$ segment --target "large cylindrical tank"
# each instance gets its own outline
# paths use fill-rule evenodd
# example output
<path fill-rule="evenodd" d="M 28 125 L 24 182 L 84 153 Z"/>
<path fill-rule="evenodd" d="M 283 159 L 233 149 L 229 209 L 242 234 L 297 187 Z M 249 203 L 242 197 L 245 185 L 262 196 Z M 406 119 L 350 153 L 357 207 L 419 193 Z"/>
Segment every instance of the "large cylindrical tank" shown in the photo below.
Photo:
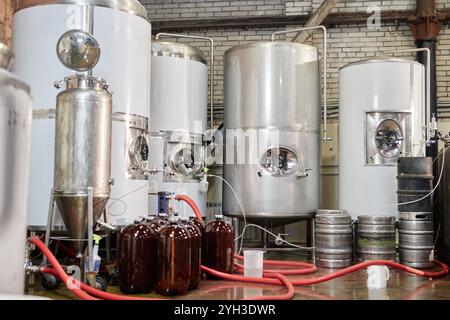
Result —
<path fill-rule="evenodd" d="M 378 58 L 349 64 L 340 70 L 339 141 L 339 208 L 346 210 L 354 219 L 359 215 L 397 215 L 397 161 L 399 157 L 423 156 L 425 135 L 424 127 L 425 89 L 425 74 L 423 65 L 409 60 L 390 58 Z"/>
<path fill-rule="evenodd" d="M 281 223 L 299 220 L 312 216 L 319 205 L 319 180 L 320 176 L 319 153 L 320 114 L 319 95 L 319 76 L 318 53 L 316 47 L 290 42 L 259 42 L 230 48 L 225 54 L 224 67 L 225 120 L 224 124 L 225 136 L 224 178 L 229 182 L 241 199 L 248 219 L 264 219 L 277 220 Z M 241 218 L 241 211 L 235 197 L 230 188 L 223 186 L 223 215 Z"/>
<path fill-rule="evenodd" d="M 94 224 L 100 217 L 110 196 L 111 154 L 112 96 L 107 90 L 108 86 L 102 79 L 80 75 L 65 78 L 66 89 L 57 95 L 56 111 L 55 159 L 53 191 L 55 200 L 66 227 L 73 239 L 83 239 L 87 238 L 88 214 L 88 187 L 92 188 Z M 81 242 L 75 242 L 77 249 L 82 249 Z"/>
<path fill-rule="evenodd" d="M 5 69 L 0 68 L 0 119 L 3 119 L 0 123 L 0 202 L 1 206 L 0 213 L 0 269 L 0 294 L 15 294 L 22 295 L 24 291 L 24 257 L 26 238 L 26 204 L 24 200 L 28 193 L 29 152 L 30 148 L 32 105 L 29 87 Z M 10 57 L 12 52 L 0 43 L 0 61 L 7 53 Z"/>
<path fill-rule="evenodd" d="M 34 115 L 31 153 L 34 160 L 30 168 L 30 195 L 28 201 L 28 225 L 37 229 L 44 227 L 47 221 L 48 201 L 52 184 L 54 157 L 54 114 L 56 90 L 52 87 L 52 83 L 67 76 L 68 71 L 58 60 L 55 48 L 58 40 L 63 33 L 71 29 L 84 29 L 83 4 L 94 4 L 93 34 L 100 44 L 103 57 L 93 71 L 93 75 L 108 79 L 111 90 L 114 94 L 112 144 L 112 176 L 114 183 L 111 193 L 111 199 L 119 199 L 109 204 L 109 222 L 116 225 L 127 225 L 133 222 L 136 217 L 145 215 L 148 209 L 146 172 L 148 153 L 147 136 L 148 120 L 150 109 L 150 96 L 149 92 L 151 60 L 151 28 L 145 8 L 136 0 L 19 0 L 14 17 L 14 28 L 13 42 L 16 58 L 13 70 L 21 78 L 30 84 L 34 98 Z"/>
<path fill-rule="evenodd" d="M 149 168 L 164 171 L 157 174 L 150 175 L 150 214 L 157 213 L 158 192 L 172 192 L 189 196 L 197 203 L 202 214 L 206 216 L 206 193 L 200 191 L 200 174 L 204 164 L 203 143 L 203 134 L 207 127 L 208 69 L 204 54 L 197 48 L 181 43 L 162 41 L 153 41 L 152 46 L 151 103 L 151 113 L 150 126 L 151 130 Z M 181 204 L 188 215 L 193 215 L 192 211 L 184 204 Z"/>

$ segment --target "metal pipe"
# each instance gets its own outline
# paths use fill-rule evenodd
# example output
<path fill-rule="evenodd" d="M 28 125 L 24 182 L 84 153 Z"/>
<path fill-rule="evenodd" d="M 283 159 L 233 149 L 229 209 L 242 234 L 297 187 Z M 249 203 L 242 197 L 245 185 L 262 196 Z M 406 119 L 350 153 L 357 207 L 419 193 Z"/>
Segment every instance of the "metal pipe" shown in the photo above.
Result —
<path fill-rule="evenodd" d="M 55 207 L 54 196 L 54 192 L 53 187 L 50 192 L 49 206 L 47 220 L 47 225 L 45 235 L 45 246 L 48 247 L 50 242 L 50 237 L 51 231 L 53 227 L 53 219 Z M 45 265 L 47 262 L 47 258 L 45 255 L 42 260 L 42 265 Z"/>
<path fill-rule="evenodd" d="M 418 0 L 416 3 L 416 13 L 423 14 L 434 14 L 436 11 L 436 0 Z"/>
<path fill-rule="evenodd" d="M 324 112 L 323 116 L 324 120 L 323 127 L 323 132 L 322 141 L 325 142 L 332 140 L 331 138 L 328 138 L 327 129 L 327 29 L 323 26 L 314 26 L 316 27 L 295 28 L 297 29 L 278 31 L 274 32 L 271 37 L 271 41 L 275 41 L 275 37 L 278 35 L 311 30 L 320 29 L 323 31 L 323 98 Z"/>
<path fill-rule="evenodd" d="M 213 129 L 214 111 L 214 40 L 209 37 L 197 36 L 177 34 L 165 33 L 158 33 L 155 37 L 155 39 L 159 40 L 161 36 L 180 38 L 195 39 L 202 40 L 210 42 L 210 111 L 210 123 L 211 129 Z"/>
<path fill-rule="evenodd" d="M 83 30 L 87 32 L 92 35 L 93 35 L 94 31 L 94 6 L 91 4 L 84 4 L 83 7 Z M 91 69 L 85 73 L 88 76 L 92 76 L 93 72 L 93 70 Z"/>
<path fill-rule="evenodd" d="M 416 48 L 414 49 L 409 49 L 389 51 L 381 53 L 384 55 L 388 54 L 403 53 L 409 52 L 412 53 L 422 52 L 426 52 L 427 56 L 426 69 L 426 97 L 425 118 L 425 128 L 426 132 L 425 143 L 427 145 L 431 143 L 431 131 L 435 130 L 430 126 L 431 120 L 430 121 L 431 109 L 431 51 L 427 48 Z"/>
<path fill-rule="evenodd" d="M 339 2 L 341 0 L 324 0 L 320 6 L 312 15 L 308 20 L 304 26 L 305 27 L 311 27 L 320 25 Z M 304 32 L 299 32 L 293 37 L 292 42 L 299 42 L 301 43 L 306 41 L 311 36 L 311 32 L 306 32 L 302 31 Z"/>

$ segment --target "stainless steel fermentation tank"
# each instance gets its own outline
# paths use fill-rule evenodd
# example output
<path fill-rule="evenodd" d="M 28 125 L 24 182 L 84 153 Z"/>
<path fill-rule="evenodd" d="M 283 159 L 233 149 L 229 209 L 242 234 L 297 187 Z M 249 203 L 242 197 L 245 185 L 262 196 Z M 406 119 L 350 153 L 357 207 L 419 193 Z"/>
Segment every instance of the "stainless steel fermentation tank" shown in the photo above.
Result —
<path fill-rule="evenodd" d="M 224 178 L 229 182 L 241 199 L 248 220 L 265 221 L 269 220 L 273 223 L 285 224 L 312 217 L 319 205 L 320 151 L 320 118 L 319 69 L 318 50 L 312 46 L 291 42 L 274 41 L 252 43 L 231 48 L 225 54 L 224 66 L 225 112 L 225 135 Z M 242 214 L 236 198 L 230 189 L 224 185 L 223 198 L 223 215 L 242 219 Z"/>
<path fill-rule="evenodd" d="M 0 159 L 0 258 L 0 294 L 7 294 L 22 295 L 24 290 L 24 249 L 26 241 L 26 199 L 28 190 L 29 154 L 30 149 L 31 133 L 32 104 L 29 87 L 7 70 L 11 64 L 12 52 L 6 45 L 0 44 Z"/>
<path fill-rule="evenodd" d="M 101 215 L 109 198 L 110 190 L 111 158 L 112 104 L 111 94 L 107 90 L 108 86 L 104 80 L 86 75 L 76 75 L 65 78 L 66 89 L 57 95 L 56 116 L 54 180 L 53 196 L 62 217 L 71 237 L 79 240 L 74 242 L 76 248 L 80 253 L 84 247 L 82 240 L 87 237 L 88 229 L 89 192 L 88 188 L 92 188 L 93 223 L 97 221 Z M 59 87 L 64 83 L 57 83 Z"/>

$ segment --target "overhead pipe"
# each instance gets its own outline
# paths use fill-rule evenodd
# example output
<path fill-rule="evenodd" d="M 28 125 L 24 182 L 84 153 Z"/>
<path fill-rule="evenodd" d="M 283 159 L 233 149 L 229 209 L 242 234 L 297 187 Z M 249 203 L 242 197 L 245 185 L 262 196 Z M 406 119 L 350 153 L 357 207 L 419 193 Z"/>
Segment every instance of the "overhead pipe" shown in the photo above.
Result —
<path fill-rule="evenodd" d="M 432 116 L 431 111 L 431 75 L 430 71 L 431 67 L 431 51 L 427 48 L 419 48 L 415 49 L 408 49 L 400 50 L 388 51 L 381 53 L 384 55 L 393 55 L 399 53 L 426 53 L 426 61 L 425 65 L 426 73 L 426 104 L 424 110 L 424 116 L 425 140 L 424 142 L 426 147 L 431 145 L 436 133 L 436 131 L 433 127 L 432 123 L 435 123 L 436 116 Z"/>
<path fill-rule="evenodd" d="M 320 6 L 312 15 L 303 27 L 316 27 L 322 24 L 322 23 L 333 9 L 341 0 L 325 0 Z M 302 43 L 306 41 L 312 35 L 311 31 L 300 31 L 293 37 L 292 42 L 298 42 Z"/>
<path fill-rule="evenodd" d="M 430 89 L 428 93 L 430 101 L 430 111 L 429 118 L 437 117 L 437 88 L 436 65 L 436 49 L 437 37 L 441 30 L 442 24 L 448 17 L 444 14 L 440 14 L 436 8 L 436 0 L 417 0 L 416 5 L 416 11 L 415 15 L 408 18 L 411 30 L 416 40 L 416 44 L 417 48 L 423 48 L 428 49 L 430 53 L 429 57 L 426 56 L 425 52 L 417 52 L 417 60 L 424 65 L 428 64 L 428 58 L 429 60 L 429 70 L 426 70 L 430 77 Z M 438 152 L 438 145 L 436 141 L 427 147 L 427 156 L 435 158 Z M 434 172 L 437 177 L 437 168 L 435 165 Z"/>
<path fill-rule="evenodd" d="M 427 71 L 430 76 L 430 80 L 431 84 L 429 93 L 430 99 L 430 117 L 434 116 L 438 119 L 437 100 L 437 85 L 436 62 L 436 57 L 437 37 L 442 28 L 442 23 L 448 18 L 447 14 L 442 14 L 437 11 L 435 0 L 416 0 L 416 10 L 415 15 L 409 17 L 408 20 L 410 28 L 415 38 L 416 48 L 425 48 L 429 50 L 430 67 Z M 426 152 L 426 156 L 432 157 L 434 160 L 438 155 L 438 144 L 436 139 L 433 143 L 428 145 Z M 438 183 L 439 169 L 438 162 L 436 161 L 433 167 L 434 185 Z M 423 52 L 417 52 L 417 59 L 420 63 L 425 64 L 427 58 Z M 435 202 L 432 210 L 437 213 L 439 209 L 438 207 L 440 196 L 438 192 L 435 196 Z M 439 226 L 439 219 L 437 214 L 435 216 L 435 226 Z"/>
<path fill-rule="evenodd" d="M 93 36 L 94 34 L 94 6 L 91 4 L 86 4 L 84 5 L 83 6 L 83 30 Z M 93 70 L 91 67 L 85 74 L 90 77 L 93 75 Z"/>

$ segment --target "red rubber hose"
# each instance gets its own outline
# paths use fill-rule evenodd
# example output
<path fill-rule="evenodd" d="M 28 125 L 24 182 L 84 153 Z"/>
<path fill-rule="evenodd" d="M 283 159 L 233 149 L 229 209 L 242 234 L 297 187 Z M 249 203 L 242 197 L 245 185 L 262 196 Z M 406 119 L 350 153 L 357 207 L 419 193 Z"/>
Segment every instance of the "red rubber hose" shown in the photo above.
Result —
<path fill-rule="evenodd" d="M 185 195 L 177 195 L 176 194 L 175 199 L 179 201 L 183 201 L 187 203 L 191 208 L 196 216 L 198 220 L 203 221 L 203 219 L 200 210 L 194 201 L 189 197 Z"/>
<path fill-rule="evenodd" d="M 99 300 L 96 298 L 91 296 L 82 290 L 84 290 L 98 297 L 103 299 L 114 300 L 159 300 L 161 299 L 147 298 L 142 298 L 118 295 L 108 293 L 94 288 L 86 284 L 82 283 L 78 281 L 72 277 L 67 275 L 53 254 L 45 245 L 42 241 L 35 237 L 30 238 L 30 242 L 36 245 L 36 247 L 40 249 L 47 258 L 53 268 L 44 267 L 40 270 L 43 272 L 48 273 L 58 277 L 60 279 L 66 284 L 70 283 L 74 284 L 73 288 L 68 288 L 71 290 L 80 298 L 84 300 Z"/>
<path fill-rule="evenodd" d="M 43 242 L 36 237 L 34 237 L 30 239 L 31 244 L 32 243 L 43 252 L 43 253 L 47 258 L 50 263 L 54 266 L 56 272 L 57 272 L 58 276 L 75 295 L 81 299 L 86 300 L 99 300 L 96 298 L 91 296 L 79 288 L 81 283 L 72 277 L 68 276 L 63 269 L 59 263 L 56 258 L 46 246 Z"/>
<path fill-rule="evenodd" d="M 444 276 L 448 274 L 449 270 L 448 266 L 441 262 L 436 260 L 436 262 L 443 270 L 436 272 L 427 272 L 402 265 L 391 261 L 383 260 L 376 260 L 374 261 L 367 261 L 323 276 L 314 278 L 297 280 L 292 281 L 292 284 L 296 286 L 301 286 L 317 284 L 337 278 L 368 267 L 372 265 L 384 265 L 417 275 L 418 276 L 430 278 L 436 278 Z M 227 274 L 202 266 L 203 271 L 213 276 L 227 280 L 265 284 L 274 285 L 281 284 L 280 279 L 273 279 L 249 277 Z"/>
<path fill-rule="evenodd" d="M 130 296 L 118 295 L 105 292 L 94 288 L 86 284 L 82 283 L 80 283 L 81 289 L 82 289 L 93 295 L 98 297 L 99 298 L 109 300 L 161 300 L 163 299 L 153 298 L 146 298 Z M 59 274 L 54 268 L 44 267 L 41 271 L 45 273 L 48 273 L 53 275 L 59 278 Z"/>
<path fill-rule="evenodd" d="M 434 272 L 427 272 L 409 267 L 396 263 L 392 261 L 384 260 L 376 260 L 370 261 L 363 262 L 347 268 L 334 272 L 330 274 L 319 277 L 309 279 L 305 279 L 293 281 L 293 285 L 299 285 L 299 286 L 316 284 L 324 282 L 343 276 L 368 267 L 374 265 L 382 265 L 398 269 L 418 276 L 430 278 L 436 278 L 441 277 L 447 275 L 449 271 L 448 266 L 439 261 L 436 260 L 436 262 L 442 269 L 442 271 Z"/>
<path fill-rule="evenodd" d="M 264 260 L 264 266 L 293 267 L 297 267 L 301 269 L 268 269 L 263 271 L 266 273 L 278 273 L 284 275 L 302 275 L 309 274 L 313 273 L 317 271 L 317 267 L 312 264 L 304 262 L 285 261 L 275 260 Z M 234 263 L 238 270 L 244 269 L 244 266 L 242 264 Z M 239 255 L 235 255 L 235 259 L 243 261 L 244 257 Z"/>
<path fill-rule="evenodd" d="M 260 301 L 269 300 L 291 300 L 294 298 L 295 294 L 295 289 L 291 281 L 283 275 L 278 273 L 264 273 L 264 277 L 273 278 L 277 278 L 288 290 L 288 292 L 284 294 L 280 295 L 266 296 L 260 296 L 252 297 L 244 300 L 262 300 Z"/>
<path fill-rule="evenodd" d="M 69 288 L 80 298 L 86 300 L 97 300 L 97 298 L 91 296 L 82 290 L 84 290 L 93 295 L 102 299 L 113 300 L 162 300 L 164 299 L 152 298 L 148 298 L 128 296 L 113 294 L 96 289 L 86 284 L 82 283 L 67 275 L 55 257 L 42 241 L 35 237 L 34 237 L 29 240 L 34 244 L 47 256 L 48 260 L 53 266 L 54 268 L 43 267 L 41 271 L 58 277 L 67 284 L 70 282 L 76 284 L 76 288 Z M 281 300 L 292 299 L 295 294 L 293 285 L 287 278 L 280 274 L 274 274 L 272 273 L 265 276 L 270 277 L 274 277 L 280 280 L 276 281 L 278 285 L 285 285 L 288 289 L 288 293 L 281 295 L 276 295 L 268 297 L 259 297 L 251 298 L 251 300 L 266 300 L 270 297 L 270 300 Z"/>

